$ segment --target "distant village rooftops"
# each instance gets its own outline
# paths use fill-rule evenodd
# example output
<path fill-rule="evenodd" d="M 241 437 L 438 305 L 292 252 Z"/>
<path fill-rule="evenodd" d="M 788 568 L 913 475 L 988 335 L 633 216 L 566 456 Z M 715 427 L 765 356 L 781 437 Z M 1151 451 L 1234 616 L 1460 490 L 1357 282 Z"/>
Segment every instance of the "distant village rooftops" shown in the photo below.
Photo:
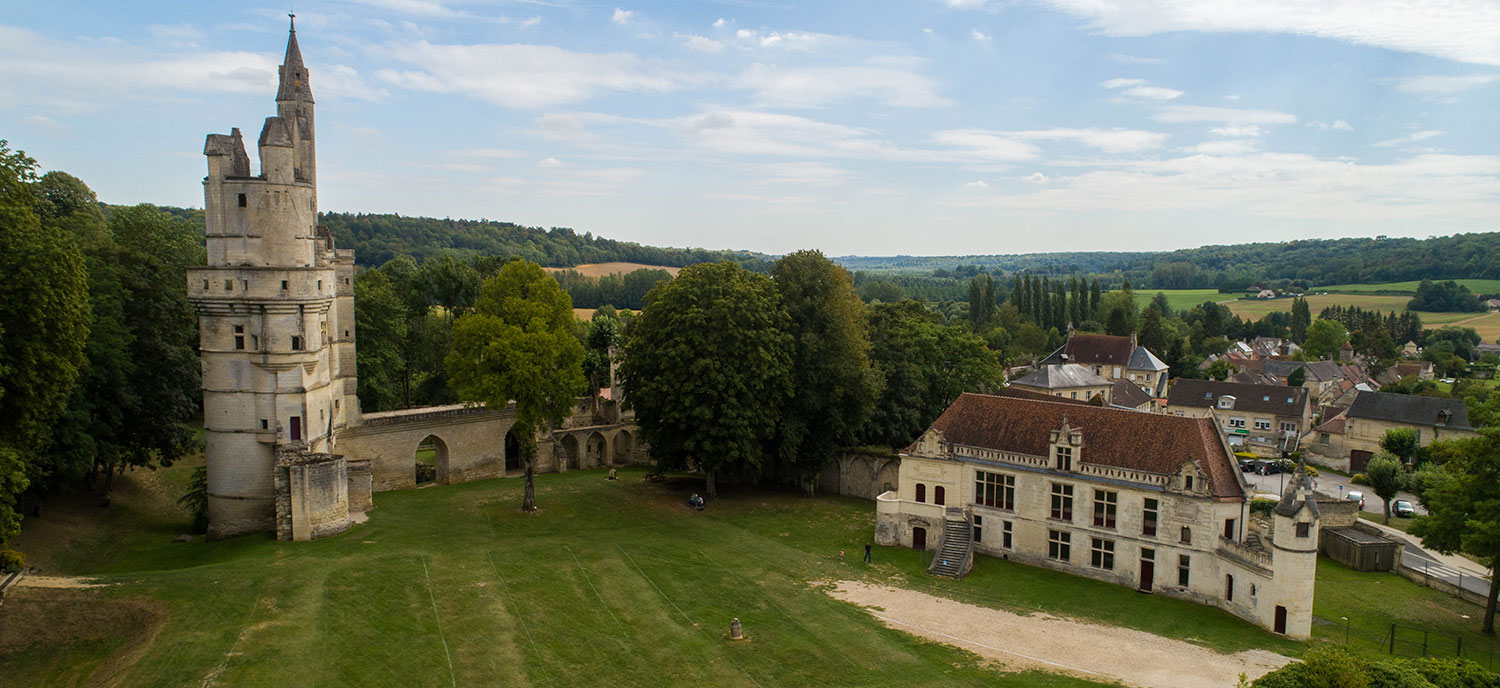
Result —
<path fill-rule="evenodd" d="M 1237 465 L 1231 458 L 1213 420 L 1136 412 L 1129 410 L 1064 403 L 1059 400 L 1037 400 L 964 393 L 932 424 L 945 441 L 960 445 L 1037 456 L 1049 456 L 1052 433 L 1067 424 L 1082 435 L 1080 462 L 1170 475 L 1176 473 L 1184 463 L 1193 462 L 1208 478 L 1210 496 L 1228 499 L 1243 499 Z"/>
<path fill-rule="evenodd" d="M 1173 385 L 1168 396 L 1168 405 L 1173 406 L 1230 409 L 1249 412 L 1298 416 L 1303 415 L 1308 403 L 1308 390 L 1300 386 L 1296 387 L 1187 379 L 1179 379 Z"/>
<path fill-rule="evenodd" d="M 1131 361 L 1136 345 L 1131 337 L 1094 334 L 1072 333 L 1065 344 L 1042 361 L 1043 364 L 1056 364 L 1074 363 L 1086 365 L 1112 365 L 1127 366 Z"/>
<path fill-rule="evenodd" d="M 1347 413 L 1349 419 L 1365 419 L 1468 430 L 1472 430 L 1468 419 L 1466 406 L 1462 400 L 1376 392 L 1361 392 L 1355 398 Z"/>
<path fill-rule="evenodd" d="M 1136 384 L 1124 379 L 1116 380 L 1111 389 L 1110 396 L 1110 405 L 1119 408 L 1125 408 L 1141 410 L 1148 410 L 1155 400 L 1152 396 Z"/>

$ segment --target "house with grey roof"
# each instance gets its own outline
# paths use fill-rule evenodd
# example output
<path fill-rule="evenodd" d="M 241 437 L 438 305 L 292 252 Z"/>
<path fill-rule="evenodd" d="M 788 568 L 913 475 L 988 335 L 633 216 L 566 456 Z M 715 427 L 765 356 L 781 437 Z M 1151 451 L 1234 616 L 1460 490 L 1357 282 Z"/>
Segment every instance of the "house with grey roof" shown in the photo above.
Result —
<path fill-rule="evenodd" d="M 1174 415 L 1215 418 L 1232 447 L 1266 456 L 1279 456 L 1282 451 L 1295 451 L 1300 438 L 1310 428 L 1312 413 L 1309 390 L 1299 386 L 1263 385 L 1205 380 L 1182 379 L 1174 382 L 1167 397 L 1167 412 Z"/>
<path fill-rule="evenodd" d="M 1169 373 L 1168 366 L 1144 347 L 1139 345 L 1134 333 L 1127 337 L 1073 332 L 1063 346 L 1041 361 L 1042 365 L 1078 364 L 1111 381 L 1125 379 L 1137 385 L 1156 399 L 1165 395 Z"/>
<path fill-rule="evenodd" d="M 1469 421 L 1463 400 L 1377 392 L 1360 392 L 1346 411 L 1320 425 L 1304 439 L 1303 446 L 1310 460 L 1349 472 L 1362 472 L 1370 458 L 1381 451 L 1379 444 L 1389 430 L 1406 429 L 1415 432 L 1422 447 L 1436 441 L 1476 436 L 1476 432 Z"/>
<path fill-rule="evenodd" d="M 1100 396 L 1102 403 L 1108 403 L 1113 382 L 1076 363 L 1063 365 L 1043 365 L 1028 375 L 1008 382 L 1011 388 L 1043 394 L 1066 399 L 1088 401 Z"/>

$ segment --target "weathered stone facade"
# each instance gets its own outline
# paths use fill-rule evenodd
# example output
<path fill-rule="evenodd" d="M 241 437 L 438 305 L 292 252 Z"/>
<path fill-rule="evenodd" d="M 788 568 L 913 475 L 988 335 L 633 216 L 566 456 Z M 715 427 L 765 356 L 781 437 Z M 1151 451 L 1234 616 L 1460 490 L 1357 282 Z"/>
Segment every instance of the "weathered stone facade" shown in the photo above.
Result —
<path fill-rule="evenodd" d="M 899 488 L 877 497 L 877 541 L 881 544 L 936 548 L 947 510 L 961 507 L 970 518 L 976 552 L 1216 606 L 1289 637 L 1306 638 L 1310 632 L 1314 571 L 1318 542 L 1318 514 L 1305 480 L 1293 480 L 1282 505 L 1291 504 L 1268 523 L 1249 519 L 1248 489 L 1213 421 L 1035 400 L 964 395 L 902 457 Z M 1137 435 L 1126 442 L 1118 435 Z"/>
<path fill-rule="evenodd" d="M 373 492 L 415 485 L 414 450 L 424 439 L 436 438 L 439 483 L 519 474 L 519 461 L 505 450 L 514 412 L 457 406 L 408 410 L 362 417 L 356 392 L 356 338 L 353 295 L 354 251 L 336 248 L 328 231 L 318 225 L 314 101 L 293 26 L 280 72 L 276 116 L 267 118 L 258 139 L 259 171 L 253 175 L 240 130 L 206 137 L 207 175 L 204 180 L 207 265 L 188 270 L 187 290 L 199 318 L 210 539 L 270 530 L 301 540 L 347 529 L 349 514 L 371 508 Z M 614 401 L 584 398 L 561 430 L 538 437 L 540 472 L 640 462 L 644 457 L 629 416 L 619 412 L 619 390 L 611 390 Z"/>

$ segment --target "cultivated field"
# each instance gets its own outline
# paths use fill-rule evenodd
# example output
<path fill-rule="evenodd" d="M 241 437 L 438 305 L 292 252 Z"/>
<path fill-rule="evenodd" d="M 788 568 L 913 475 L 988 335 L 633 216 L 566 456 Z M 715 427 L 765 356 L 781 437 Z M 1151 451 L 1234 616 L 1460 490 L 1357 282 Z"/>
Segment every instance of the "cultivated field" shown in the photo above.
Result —
<path fill-rule="evenodd" d="M 608 262 L 595 264 L 583 264 L 567 268 L 549 267 L 543 269 L 549 272 L 558 272 L 570 270 L 588 277 L 599 277 L 612 274 L 621 275 L 641 269 L 656 269 L 665 270 L 674 277 L 679 273 L 682 268 L 656 265 L 651 265 L 628 262 Z"/>
<path fill-rule="evenodd" d="M 1155 296 L 1160 291 L 1166 295 L 1169 307 L 1175 312 L 1189 310 L 1206 302 L 1219 302 L 1236 297 L 1232 294 L 1222 294 L 1215 289 L 1185 289 L 1181 290 L 1139 290 L 1135 292 L 1135 301 L 1138 307 L 1144 308 Z"/>
<path fill-rule="evenodd" d="M 1220 302 L 1242 318 L 1257 320 L 1274 311 L 1290 311 L 1293 300 L 1289 298 L 1267 299 L 1241 299 L 1233 294 L 1222 294 L 1209 289 L 1136 291 L 1136 303 L 1143 307 L 1160 291 L 1166 294 L 1170 306 L 1177 311 L 1190 309 L 1207 301 Z M 1306 296 L 1314 319 L 1324 308 L 1335 305 L 1353 306 L 1385 312 L 1404 311 L 1411 297 L 1399 294 L 1351 293 L 1326 293 Z M 1475 329 L 1484 341 L 1493 342 L 1500 338 L 1500 312 L 1486 313 L 1443 313 L 1419 312 L 1425 327 L 1430 329 L 1450 325 Z M 1341 285 L 1337 288 L 1353 291 L 1358 287 L 1367 287 L 1367 292 L 1410 285 L 1414 290 L 1416 282 L 1403 282 L 1384 285 Z M 1493 282 L 1500 292 L 1500 280 L 1458 280 L 1471 285 L 1471 289 Z"/>
<path fill-rule="evenodd" d="M 983 556 L 968 579 L 956 582 L 922 576 L 922 552 L 877 546 L 873 566 L 858 561 L 873 529 L 873 503 L 849 498 L 818 498 L 732 487 L 705 512 L 690 511 L 683 501 L 702 484 L 688 477 L 648 484 L 632 469 L 611 483 L 599 470 L 538 477 L 539 514 L 518 513 L 520 480 L 498 480 L 379 494 L 370 521 L 339 537 L 293 545 L 254 535 L 216 543 L 171 544 L 184 518 L 168 506 L 188 465 L 124 478 L 113 507 L 103 512 L 90 500 L 50 506 L 45 518 L 30 520 L 19 545 L 52 574 L 96 574 L 107 587 L 84 590 L 22 590 L 7 599 L 0 631 L 0 672 L 6 687 L 109 684 L 126 686 L 461 685 L 773 686 L 858 685 L 1086 686 L 1096 682 L 1028 670 L 1037 662 L 1003 665 L 890 627 L 872 613 L 828 595 L 832 581 L 855 581 L 922 592 L 981 607 L 1056 616 L 1146 631 L 1224 654 L 1263 649 L 1296 656 L 1303 648 L 1212 608 Z M 1477 634 L 1479 610 L 1389 574 L 1362 574 L 1322 561 L 1316 612 L 1321 619 L 1352 619 L 1354 651 L 1373 656 L 1381 652 L 1379 633 L 1394 620 L 1466 634 L 1465 648 L 1489 648 Z M 1315 621 L 1315 638 L 1343 643 L 1342 621 Z M 728 622 L 738 617 L 749 640 L 728 641 Z"/>
<path fill-rule="evenodd" d="M 1358 293 L 1363 292 L 1401 292 L 1411 294 L 1415 294 L 1420 281 L 1406 281 L 1389 283 L 1371 284 L 1347 284 L 1315 287 L 1310 291 L 1334 291 Z M 1488 279 L 1457 279 L 1452 280 L 1467 287 L 1476 294 L 1485 293 L 1500 293 L 1500 280 Z"/>

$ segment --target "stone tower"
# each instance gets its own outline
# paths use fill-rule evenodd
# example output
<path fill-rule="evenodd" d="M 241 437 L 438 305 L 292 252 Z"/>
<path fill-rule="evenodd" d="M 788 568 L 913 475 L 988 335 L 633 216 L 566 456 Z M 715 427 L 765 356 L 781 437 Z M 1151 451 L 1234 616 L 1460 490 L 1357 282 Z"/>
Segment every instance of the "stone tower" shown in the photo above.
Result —
<path fill-rule="evenodd" d="M 1266 597 L 1270 604 L 1261 612 L 1266 626 L 1299 640 L 1310 637 L 1321 521 L 1317 501 L 1304 465 L 1299 463 L 1292 479 L 1285 488 L 1281 499 L 1273 511 L 1272 553 L 1273 557 L 1273 588 Z"/>
<path fill-rule="evenodd" d="M 279 448 L 331 453 L 339 429 L 360 422 L 356 393 L 352 250 L 335 250 L 332 237 L 317 222 L 314 102 L 293 23 L 279 75 L 276 116 L 266 119 L 258 139 L 259 171 L 252 176 L 240 129 L 207 136 L 208 175 L 204 180 L 207 266 L 188 270 L 188 293 L 199 317 L 210 538 L 218 538 L 275 528 L 274 473 Z"/>

